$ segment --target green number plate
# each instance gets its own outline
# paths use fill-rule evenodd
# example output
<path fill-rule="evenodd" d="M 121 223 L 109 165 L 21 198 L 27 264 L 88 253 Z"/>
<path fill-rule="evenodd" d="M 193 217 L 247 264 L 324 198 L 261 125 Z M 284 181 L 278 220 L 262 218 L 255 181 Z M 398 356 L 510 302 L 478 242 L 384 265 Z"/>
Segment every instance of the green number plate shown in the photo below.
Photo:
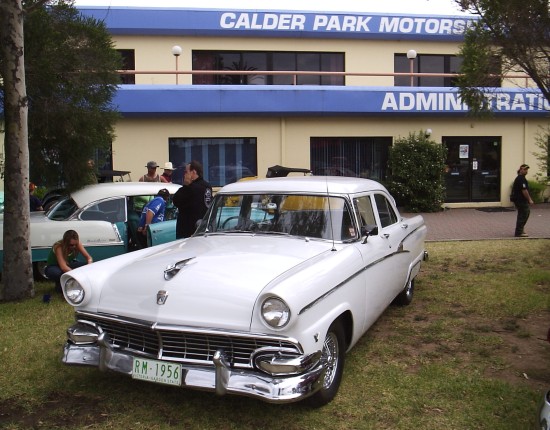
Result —
<path fill-rule="evenodd" d="M 137 358 L 134 357 L 133 361 L 132 378 L 170 385 L 175 385 L 180 386 L 181 384 L 182 369 L 180 364 L 171 363 L 160 361 L 147 359 Z"/>

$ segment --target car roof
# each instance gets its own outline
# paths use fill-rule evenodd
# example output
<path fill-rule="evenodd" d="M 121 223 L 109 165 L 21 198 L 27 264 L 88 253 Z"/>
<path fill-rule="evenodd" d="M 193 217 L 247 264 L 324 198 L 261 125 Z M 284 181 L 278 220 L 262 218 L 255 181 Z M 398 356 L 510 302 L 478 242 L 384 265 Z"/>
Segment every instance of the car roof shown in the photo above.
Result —
<path fill-rule="evenodd" d="M 115 182 L 113 183 L 105 183 L 90 185 L 71 193 L 71 197 L 79 207 L 83 207 L 91 202 L 105 199 L 111 197 L 127 196 L 146 195 L 156 195 L 160 189 L 167 188 L 172 195 L 182 186 L 178 184 L 154 182 L 156 183 L 144 182 Z"/>
<path fill-rule="evenodd" d="M 238 182 L 227 185 L 222 188 L 218 193 L 250 193 L 257 192 L 278 193 L 282 192 L 287 193 L 317 193 L 321 194 L 325 193 L 338 194 L 352 194 L 370 191 L 383 191 L 387 193 L 386 187 L 377 182 L 372 180 L 360 178 L 331 176 L 293 176 L 289 177 L 284 177 L 264 179 L 260 179 Z"/>

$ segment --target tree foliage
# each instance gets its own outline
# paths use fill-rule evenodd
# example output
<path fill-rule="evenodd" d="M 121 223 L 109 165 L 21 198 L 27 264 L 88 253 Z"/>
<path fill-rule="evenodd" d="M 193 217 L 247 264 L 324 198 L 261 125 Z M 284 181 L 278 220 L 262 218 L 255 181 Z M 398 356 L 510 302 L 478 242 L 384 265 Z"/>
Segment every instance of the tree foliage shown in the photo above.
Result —
<path fill-rule="evenodd" d="M 539 171 L 535 176 L 536 180 L 541 183 L 546 184 L 550 183 L 550 125 L 546 125 L 545 127 L 541 127 L 535 138 L 535 144 L 539 150 L 533 153 L 538 163 Z"/>
<path fill-rule="evenodd" d="M 98 149 L 108 153 L 114 134 L 114 125 L 118 115 L 110 104 L 120 80 L 116 72 L 122 62 L 120 56 L 114 48 L 110 36 L 103 23 L 93 19 L 82 17 L 71 1 L 60 1 L 47 7 L 34 8 L 25 18 L 25 48 L 27 91 L 29 99 L 29 138 L 31 179 L 39 184 L 51 186 L 62 185 L 70 190 L 81 188 L 89 179 L 86 170 L 87 160 L 93 157 Z"/>
<path fill-rule="evenodd" d="M 436 212 L 440 210 L 445 198 L 444 174 L 446 155 L 446 148 L 442 145 L 428 139 L 423 131 L 410 133 L 408 137 L 397 139 L 390 149 L 389 158 L 389 165 L 391 172 L 389 181 L 387 185 L 389 190 L 395 198 L 398 205 L 414 212 Z"/>
<path fill-rule="evenodd" d="M 460 52 L 463 62 L 461 71 L 462 75 L 458 81 L 461 97 L 469 106 L 472 113 L 477 114 L 487 113 L 490 107 L 483 94 L 495 79 L 489 75 L 494 69 L 495 60 L 501 63 L 502 74 L 511 73 L 526 73 L 541 91 L 546 100 L 550 101 L 550 76 L 549 72 L 550 50 L 550 17 L 548 0 L 454 0 L 462 9 L 479 16 L 479 20 L 466 31 L 465 40 Z"/>

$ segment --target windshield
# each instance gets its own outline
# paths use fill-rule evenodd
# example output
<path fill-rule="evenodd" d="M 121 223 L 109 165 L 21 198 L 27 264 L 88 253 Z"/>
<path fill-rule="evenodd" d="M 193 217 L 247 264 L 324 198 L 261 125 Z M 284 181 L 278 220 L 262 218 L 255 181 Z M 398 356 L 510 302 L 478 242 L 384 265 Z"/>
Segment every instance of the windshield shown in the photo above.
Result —
<path fill-rule="evenodd" d="M 222 195 L 218 194 L 200 225 L 197 234 L 222 232 L 229 233 L 253 232 L 254 233 L 277 234 L 342 241 L 357 238 L 355 225 L 350 214 L 349 208 L 344 198 L 310 195 L 264 194 Z"/>
<path fill-rule="evenodd" d="M 49 219 L 54 220 L 66 220 L 76 212 L 78 208 L 77 204 L 70 198 L 64 198 L 56 204 L 53 207 L 46 215 Z"/>

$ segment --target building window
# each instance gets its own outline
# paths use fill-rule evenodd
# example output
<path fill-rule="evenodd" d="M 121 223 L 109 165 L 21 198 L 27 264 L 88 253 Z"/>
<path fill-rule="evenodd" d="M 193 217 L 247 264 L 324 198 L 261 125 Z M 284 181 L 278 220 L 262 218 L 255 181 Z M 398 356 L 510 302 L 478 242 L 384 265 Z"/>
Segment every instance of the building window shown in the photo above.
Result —
<path fill-rule="evenodd" d="M 420 54 L 413 60 L 413 73 L 436 73 L 455 74 L 460 73 L 460 69 L 462 62 L 462 58 L 454 55 L 428 55 Z M 413 77 L 413 86 L 428 87 L 453 87 L 457 86 L 456 77 L 449 77 L 437 76 L 431 77 L 422 76 L 418 77 Z M 406 54 L 394 54 L 394 73 L 409 73 L 411 61 L 407 58 Z M 394 86 L 411 86 L 411 78 L 408 76 L 396 76 L 394 79 Z M 500 75 L 501 71 L 501 63 L 496 57 L 492 67 L 492 74 Z M 501 87 L 501 82 L 500 77 L 492 78 L 483 86 Z"/>
<path fill-rule="evenodd" d="M 344 53 L 303 52 L 259 52 L 237 51 L 193 51 L 192 58 L 192 65 L 193 71 L 204 70 L 213 70 L 237 72 L 242 71 L 252 72 L 257 71 L 281 71 L 344 72 Z M 193 85 L 294 85 L 294 75 L 278 75 L 246 74 L 230 73 L 232 74 L 208 75 L 193 75 Z M 327 76 L 312 74 L 297 76 L 296 84 L 301 85 L 344 85 L 344 76 Z"/>
<path fill-rule="evenodd" d="M 202 163 L 204 170 L 204 179 L 215 187 L 220 187 L 246 177 L 257 176 L 257 138 L 179 138 L 169 138 L 169 159 L 177 167 L 172 177 L 175 183 L 182 183 L 186 163 L 196 160 Z"/>
<path fill-rule="evenodd" d="M 362 177 L 377 180 L 386 179 L 389 149 L 392 143 L 392 137 L 345 137 L 341 138 L 329 137 L 311 137 L 310 142 L 310 149 L 311 169 L 314 175 L 341 176 Z"/>
<path fill-rule="evenodd" d="M 135 50 L 131 49 L 118 49 L 117 51 L 119 52 L 122 58 L 122 70 L 135 70 Z M 135 84 L 135 74 L 121 74 L 121 84 Z"/>

